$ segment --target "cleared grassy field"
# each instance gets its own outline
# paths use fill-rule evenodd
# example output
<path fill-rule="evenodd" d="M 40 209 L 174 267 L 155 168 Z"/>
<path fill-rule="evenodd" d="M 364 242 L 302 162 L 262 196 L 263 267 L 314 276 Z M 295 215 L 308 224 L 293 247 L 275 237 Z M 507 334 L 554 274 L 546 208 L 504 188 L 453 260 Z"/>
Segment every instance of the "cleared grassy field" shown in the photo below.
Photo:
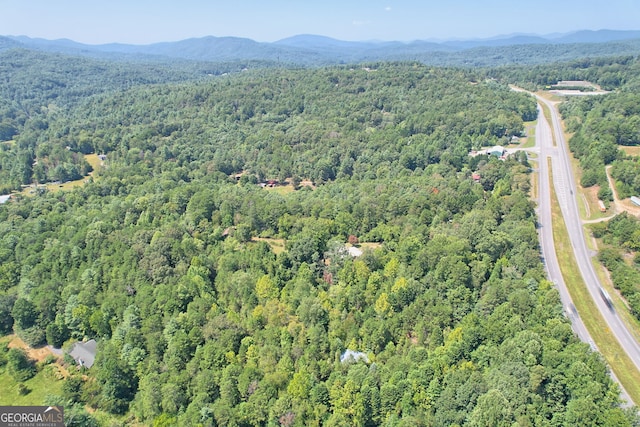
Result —
<path fill-rule="evenodd" d="M 61 395 L 62 385 L 63 381 L 54 378 L 51 370 L 55 370 L 57 365 L 49 365 L 33 377 L 23 383 L 29 391 L 26 395 L 21 395 L 18 391 L 18 383 L 8 374 L 4 368 L 0 373 L 0 405 L 23 406 L 37 406 L 46 404 L 46 397 L 52 395 Z"/>
<path fill-rule="evenodd" d="M 640 156 L 640 146 L 619 146 L 619 149 L 623 151 L 625 154 L 633 156 Z"/>
<path fill-rule="evenodd" d="M 382 247 L 382 243 L 372 242 L 362 242 L 357 245 L 363 250 L 367 250 L 366 249 L 372 250 L 372 251 L 381 247 Z"/>
<path fill-rule="evenodd" d="M 84 185 L 84 184 L 88 177 L 84 177 L 74 181 L 69 181 L 62 184 L 47 184 L 47 189 L 51 191 L 59 191 L 70 190 L 76 187 Z M 89 175 L 92 175 L 102 167 L 102 161 L 99 159 L 97 154 L 89 154 L 85 155 L 85 159 L 92 167 L 94 171 Z"/>
<path fill-rule="evenodd" d="M 535 140 L 536 132 L 535 134 L 537 120 L 532 122 L 525 122 L 524 125 L 526 129 L 527 136 L 520 139 L 520 148 L 533 148 L 535 145 Z"/>
<path fill-rule="evenodd" d="M 97 154 L 87 154 L 89 155 L 85 155 L 85 159 L 92 167 L 94 171 L 98 171 L 102 166 L 102 162 L 98 156 Z"/>
<path fill-rule="evenodd" d="M 270 247 L 273 252 L 277 255 L 285 251 L 285 243 L 284 239 L 266 238 L 253 237 L 251 240 L 255 242 L 260 241 L 266 242 Z"/>
<path fill-rule="evenodd" d="M 66 182 L 61 184 L 55 184 L 51 183 L 43 185 L 39 185 L 39 189 L 43 187 L 50 191 L 54 192 L 59 191 L 70 190 L 76 187 L 84 185 L 85 181 L 89 178 L 88 176 L 77 180 L 71 181 Z M 85 155 L 85 159 L 92 167 L 94 171 L 89 175 L 94 175 L 102 166 L 102 161 L 99 159 L 97 154 L 89 154 Z M 30 187 L 25 187 L 21 193 L 25 196 L 29 196 L 33 195 L 34 188 Z"/>
<path fill-rule="evenodd" d="M 19 385 L 7 371 L 5 367 L 0 368 L 0 405 L 22 406 L 39 405 L 45 404 L 46 397 L 50 395 L 60 395 L 63 381 L 60 367 L 55 363 L 43 367 L 34 377 L 22 383 L 30 390 L 27 394 L 20 394 L 18 390 Z M 0 346 L 4 346 L 12 340 L 14 336 L 5 336 L 0 339 Z"/>
<path fill-rule="evenodd" d="M 267 191 L 274 192 L 283 195 L 289 194 L 294 192 L 295 191 L 293 186 L 289 184 L 287 185 L 280 185 L 273 187 L 271 187 L 267 186 L 263 188 Z"/>

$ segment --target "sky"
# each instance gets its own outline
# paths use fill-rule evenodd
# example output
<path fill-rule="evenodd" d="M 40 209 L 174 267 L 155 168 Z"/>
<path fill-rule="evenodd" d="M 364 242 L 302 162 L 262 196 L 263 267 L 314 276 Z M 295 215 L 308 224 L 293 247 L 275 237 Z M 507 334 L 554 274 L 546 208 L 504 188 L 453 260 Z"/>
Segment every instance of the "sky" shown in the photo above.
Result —
<path fill-rule="evenodd" d="M 351 41 L 382 40 L 387 41 L 438 40 L 483 38 L 518 33 L 546 35 L 587 29 L 640 30 L 640 0 L 351 0 L 81 0 L 0 0 L 0 35 L 21 35 L 50 39 L 66 38 L 89 44 L 118 43 L 143 44 L 207 36 L 229 36 L 249 38 L 261 42 L 271 42 L 299 34 L 313 34 Z"/>

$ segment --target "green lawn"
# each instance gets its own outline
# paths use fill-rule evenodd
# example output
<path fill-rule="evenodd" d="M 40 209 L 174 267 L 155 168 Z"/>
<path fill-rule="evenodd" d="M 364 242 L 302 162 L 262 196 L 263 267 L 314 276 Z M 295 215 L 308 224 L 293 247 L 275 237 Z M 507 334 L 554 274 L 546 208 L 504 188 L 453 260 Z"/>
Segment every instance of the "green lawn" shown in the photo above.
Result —
<path fill-rule="evenodd" d="M 55 378 L 52 370 L 57 369 L 56 365 L 49 365 L 39 372 L 35 376 L 24 383 L 30 391 L 27 395 L 20 395 L 18 392 L 18 383 L 7 373 L 5 368 L 0 369 L 0 405 L 23 406 L 29 406 L 33 405 L 37 406 L 45 404 L 46 397 L 50 395 L 61 395 L 61 390 L 63 381 Z"/>
<path fill-rule="evenodd" d="M 640 146 L 619 146 L 618 148 L 626 154 L 632 156 L 640 156 Z"/>
<path fill-rule="evenodd" d="M 273 187 L 265 187 L 265 190 L 268 191 L 274 192 L 282 195 L 286 195 L 294 192 L 295 191 L 292 185 L 288 184 L 289 185 L 280 185 Z"/>
<path fill-rule="evenodd" d="M 68 181 L 64 183 L 60 184 L 53 184 L 49 183 L 41 185 L 50 191 L 56 192 L 57 191 L 66 191 L 71 190 L 76 187 L 84 185 L 89 176 L 85 176 L 77 180 L 72 181 Z M 89 154 L 85 156 L 85 160 L 93 167 L 94 171 L 98 171 L 102 166 L 102 161 L 99 159 L 97 154 Z M 31 191 L 33 191 L 33 187 L 26 187 L 22 192 L 23 195 L 28 196 L 32 195 Z"/>
<path fill-rule="evenodd" d="M 554 128 L 550 110 L 548 106 L 544 103 L 540 103 L 539 105 L 541 105 L 544 115 L 547 121 L 550 125 L 552 134 L 553 141 L 553 145 L 556 146 L 557 136 Z"/>
<path fill-rule="evenodd" d="M 273 252 L 277 255 L 285 251 L 285 243 L 284 239 L 266 238 L 253 237 L 251 241 L 263 241 L 267 243 L 271 248 Z"/>
<path fill-rule="evenodd" d="M 24 385 L 31 391 L 24 395 L 18 394 L 18 384 L 7 371 L 5 366 L 0 367 L 0 405 L 23 406 L 27 406 L 34 405 L 38 406 L 44 404 L 46 396 L 51 395 L 61 395 L 62 382 L 61 375 L 57 375 L 58 371 L 58 365 L 52 364 L 42 368 L 34 377 L 24 382 Z M 14 339 L 14 335 L 0 337 L 0 346 L 4 346 Z"/>
<path fill-rule="evenodd" d="M 535 132 L 537 121 L 532 121 L 530 122 L 525 122 L 524 125 L 527 131 L 527 136 L 521 139 L 520 148 L 533 148 L 535 145 Z"/>
<path fill-rule="evenodd" d="M 85 160 L 91 165 L 94 170 L 95 171 L 96 171 L 101 168 L 102 164 L 102 159 L 101 161 L 97 154 L 88 154 L 86 155 L 85 156 Z"/>

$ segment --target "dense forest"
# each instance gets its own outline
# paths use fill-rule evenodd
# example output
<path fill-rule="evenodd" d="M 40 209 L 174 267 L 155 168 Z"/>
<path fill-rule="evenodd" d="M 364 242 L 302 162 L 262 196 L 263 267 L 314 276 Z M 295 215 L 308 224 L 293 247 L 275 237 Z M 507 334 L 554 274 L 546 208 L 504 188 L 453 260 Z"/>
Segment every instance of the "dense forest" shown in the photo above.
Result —
<path fill-rule="evenodd" d="M 111 424 L 256 426 L 493 425 L 638 425 L 635 409 L 621 409 L 618 390 L 600 356 L 575 337 L 540 260 L 534 206 L 529 197 L 531 167 L 524 152 L 503 160 L 487 155 L 469 156 L 471 150 L 512 141 L 537 114 L 535 99 L 510 89 L 504 81 L 515 71 L 435 68 L 412 62 L 304 69 L 265 68 L 193 78 L 167 72 L 169 77 L 144 82 L 141 74 L 83 68 L 97 64 L 85 58 L 75 65 L 86 72 L 86 80 L 57 74 L 57 90 L 32 68 L 22 81 L 10 79 L 17 71 L 1 63 L 4 135 L 0 153 L 0 176 L 4 191 L 19 190 L 22 185 L 59 179 L 60 167 L 86 174 L 83 153 L 104 154 L 104 165 L 75 190 L 18 194 L 0 206 L 0 334 L 15 332 L 32 347 L 47 343 L 64 349 L 77 340 L 94 338 L 99 342 L 95 364 L 89 369 L 70 366 L 59 396 L 49 396 L 47 404 L 62 403 L 78 425 L 96 425 L 107 413 Z M 19 349 L 0 351 L 0 362 L 17 382 L 37 374 L 33 364 Z M 27 53 L 11 51 L 17 65 Z M 625 59 L 619 67 L 636 67 L 635 60 Z M 78 94 L 66 83 L 77 80 Z M 550 71 L 562 76 L 565 67 Z"/>
<path fill-rule="evenodd" d="M 85 100 L 101 93 L 110 93 L 126 91 L 133 87 L 174 82 L 196 81 L 231 72 L 237 72 L 249 66 L 268 68 L 269 63 L 205 63 L 174 60 L 166 62 L 144 60 L 128 61 L 115 61 L 99 60 L 20 49 L 0 51 L 0 141 L 11 141 L 0 145 L 0 193 L 19 189 L 21 185 L 38 182 L 74 180 L 86 175 L 90 167 L 81 156 L 93 147 L 82 146 L 82 140 L 78 141 L 70 153 L 63 144 L 41 144 L 42 132 L 47 128 L 53 117 L 67 114 Z M 21 137 L 13 140 L 19 132 Z"/>

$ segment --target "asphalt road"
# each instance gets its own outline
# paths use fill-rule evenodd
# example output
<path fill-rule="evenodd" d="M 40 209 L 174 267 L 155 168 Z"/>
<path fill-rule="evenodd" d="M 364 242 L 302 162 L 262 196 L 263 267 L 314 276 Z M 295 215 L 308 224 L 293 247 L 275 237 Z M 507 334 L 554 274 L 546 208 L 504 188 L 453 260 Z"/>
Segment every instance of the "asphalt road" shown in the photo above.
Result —
<path fill-rule="evenodd" d="M 538 101 L 547 105 L 551 111 L 553 131 L 539 106 L 538 123 L 536 130 L 536 144 L 539 151 L 539 172 L 540 177 L 538 213 L 540 238 L 542 253 L 549 278 L 556 284 L 567 315 L 570 319 L 574 330 L 580 339 L 591 344 L 592 348 L 596 348 L 572 302 L 562 277 L 553 242 L 551 218 L 551 197 L 548 160 L 550 157 L 553 176 L 553 184 L 567 229 L 579 269 L 589 292 L 606 323 L 605 327 L 615 336 L 624 350 L 640 371 L 640 346 L 611 306 L 606 301 L 600 290 L 600 284 L 591 261 L 592 254 L 587 247 L 574 191 L 576 187 L 570 163 L 568 148 L 563 135 L 559 114 L 552 103 L 538 96 Z M 633 402 L 623 389 L 622 397 L 629 403 Z M 554 135 L 557 145 L 553 145 Z"/>

